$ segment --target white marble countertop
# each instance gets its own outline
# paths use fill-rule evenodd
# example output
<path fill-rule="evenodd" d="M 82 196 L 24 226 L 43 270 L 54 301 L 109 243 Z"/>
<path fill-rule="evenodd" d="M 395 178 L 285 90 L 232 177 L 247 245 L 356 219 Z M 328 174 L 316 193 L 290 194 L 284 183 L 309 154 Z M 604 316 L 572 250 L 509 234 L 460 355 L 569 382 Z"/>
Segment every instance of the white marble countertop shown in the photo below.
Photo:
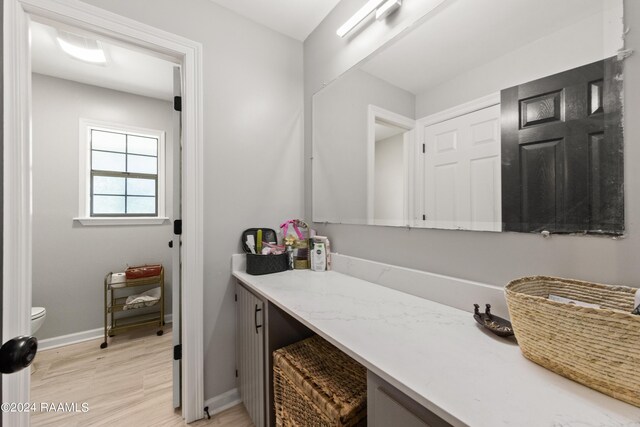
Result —
<path fill-rule="evenodd" d="M 470 313 L 335 272 L 314 272 L 308 270 L 286 272 L 261 276 L 251 276 L 242 271 L 234 271 L 233 275 L 258 295 L 268 300 L 335 345 L 376 374 L 451 424 L 458 426 L 578 427 L 595 426 L 603 427 L 640 426 L 640 409 L 609 397 L 557 375 L 525 359 L 516 343 L 494 336 L 479 328 Z"/>

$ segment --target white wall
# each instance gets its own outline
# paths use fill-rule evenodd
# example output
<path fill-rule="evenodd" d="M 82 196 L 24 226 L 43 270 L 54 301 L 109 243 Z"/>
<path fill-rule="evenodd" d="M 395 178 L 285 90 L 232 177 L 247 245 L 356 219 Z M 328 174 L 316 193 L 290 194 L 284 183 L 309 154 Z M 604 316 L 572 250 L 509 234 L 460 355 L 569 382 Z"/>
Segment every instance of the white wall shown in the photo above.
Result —
<path fill-rule="evenodd" d="M 405 175 L 404 156 L 404 133 L 403 133 L 375 142 L 375 158 L 374 195 L 374 217 L 376 221 L 382 221 L 382 223 L 388 223 L 401 224 L 404 220 L 404 179 Z"/>
<path fill-rule="evenodd" d="M 276 227 L 285 219 L 301 217 L 303 213 L 302 131 L 303 121 L 302 61 L 302 43 L 268 29 L 206 0 L 177 1 L 173 0 L 85 0 L 91 4 L 202 43 L 204 60 L 204 166 L 204 322 L 205 400 L 235 388 L 235 313 L 233 284 L 230 273 L 230 255 L 241 251 L 240 236 L 243 230 L 250 227 Z"/>
<path fill-rule="evenodd" d="M 620 38 L 610 38 L 614 34 L 621 34 L 621 28 L 612 28 L 622 14 L 621 9 L 613 8 L 591 16 L 575 24 L 555 32 L 489 62 L 455 75 L 449 80 L 416 96 L 416 117 L 420 118 L 513 86 L 588 64 L 614 55 L 621 46 Z"/>
<path fill-rule="evenodd" d="M 371 104 L 410 118 L 414 118 L 415 100 L 414 95 L 360 70 L 357 70 L 346 75 L 334 84 L 317 94 L 313 101 L 314 114 L 321 118 L 316 128 L 313 157 L 314 181 L 314 206 L 313 219 L 319 222 L 367 223 L 367 149 L 368 105 Z"/>
<path fill-rule="evenodd" d="M 640 113 L 640 55 L 634 54 L 625 62 L 625 142 L 625 196 L 627 235 L 625 239 L 618 239 L 572 236 L 554 236 L 549 239 L 530 234 L 414 229 L 345 225 L 315 225 L 320 234 L 330 236 L 334 250 L 345 254 L 422 270 L 499 285 L 503 285 L 515 277 L 532 274 L 546 274 L 637 286 L 640 275 L 640 230 L 638 222 L 640 217 L 640 169 L 634 166 L 640 159 L 640 145 L 635 143 L 640 137 L 640 121 L 632 119 Z M 341 39 L 335 35 L 335 30 L 359 8 L 362 2 L 357 0 L 343 0 L 305 41 L 305 157 L 309 159 L 311 151 L 311 98 L 321 87 L 357 63 L 391 37 L 421 18 L 429 2 L 407 2 L 390 22 L 376 22 L 350 39 Z M 640 1 L 625 0 L 626 25 L 631 29 L 626 38 L 626 47 L 637 51 L 640 47 Z M 311 171 L 306 161 L 306 213 L 310 219 Z M 380 242 L 385 242 L 385 250 L 379 250 Z"/>
<path fill-rule="evenodd" d="M 46 321 L 36 335 L 40 338 L 49 338 L 103 327 L 103 282 L 105 274 L 111 271 L 123 271 L 126 266 L 161 262 L 165 267 L 166 312 L 171 313 L 171 253 L 167 245 L 172 236 L 172 229 L 169 223 L 162 225 L 89 227 L 81 225 L 71 219 L 79 216 L 79 119 L 83 118 L 166 131 L 167 165 L 172 165 L 172 106 L 170 102 L 134 95 L 37 74 L 33 74 L 33 301 L 33 306 L 44 306 L 47 311 Z M 167 214 L 172 215 L 172 174 L 169 167 L 167 178 Z"/>

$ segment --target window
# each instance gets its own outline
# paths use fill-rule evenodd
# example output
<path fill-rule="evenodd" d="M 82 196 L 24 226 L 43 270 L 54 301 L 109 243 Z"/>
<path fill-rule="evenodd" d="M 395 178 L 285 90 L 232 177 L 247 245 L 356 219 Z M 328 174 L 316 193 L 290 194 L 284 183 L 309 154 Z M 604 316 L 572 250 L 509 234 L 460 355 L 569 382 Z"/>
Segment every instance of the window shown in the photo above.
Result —
<path fill-rule="evenodd" d="M 80 215 L 77 219 L 84 224 L 90 223 L 98 225 L 109 224 L 158 223 L 164 221 L 164 132 L 81 120 L 81 174 Z"/>
<path fill-rule="evenodd" d="M 91 129 L 91 211 L 90 216 L 157 216 L 158 150 L 158 139 L 111 131 Z"/>

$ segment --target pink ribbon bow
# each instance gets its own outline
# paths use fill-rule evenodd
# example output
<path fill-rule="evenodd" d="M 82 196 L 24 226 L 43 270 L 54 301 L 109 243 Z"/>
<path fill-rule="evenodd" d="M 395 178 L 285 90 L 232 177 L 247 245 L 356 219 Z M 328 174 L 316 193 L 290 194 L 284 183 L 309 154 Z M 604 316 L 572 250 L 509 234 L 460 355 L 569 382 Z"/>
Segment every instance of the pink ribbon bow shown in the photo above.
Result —
<path fill-rule="evenodd" d="M 302 234 L 298 227 L 298 220 L 287 220 L 283 224 L 279 225 L 283 232 L 283 238 L 286 238 L 289 228 L 289 224 L 293 225 L 294 230 L 296 233 L 300 241 L 304 239 Z"/>

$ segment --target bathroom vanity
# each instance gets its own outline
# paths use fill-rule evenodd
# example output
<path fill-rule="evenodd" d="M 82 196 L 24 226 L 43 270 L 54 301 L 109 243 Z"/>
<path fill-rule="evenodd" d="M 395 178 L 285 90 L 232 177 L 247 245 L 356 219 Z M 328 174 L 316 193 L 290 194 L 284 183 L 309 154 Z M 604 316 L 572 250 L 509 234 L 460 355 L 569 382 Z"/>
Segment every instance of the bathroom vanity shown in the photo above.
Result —
<path fill-rule="evenodd" d="M 498 315 L 506 315 L 502 288 L 336 255 L 334 260 L 338 271 L 317 273 L 305 269 L 254 277 L 245 273 L 242 254 L 233 257 L 233 274 L 238 282 L 239 319 L 245 317 L 238 324 L 238 368 L 240 391 L 249 411 L 260 415 L 256 425 L 272 426 L 274 421 L 272 408 L 271 351 L 316 333 L 368 368 L 368 425 L 379 427 L 396 425 L 417 426 L 571 426 L 575 425 L 614 426 L 640 426 L 640 409 L 609 397 L 557 375 L 525 359 L 515 342 L 493 336 L 477 326 L 473 318 L 471 305 L 465 310 L 451 306 L 476 298 L 479 303 L 491 302 Z M 242 343 L 248 336 L 254 338 L 253 348 Z M 424 292 L 420 297 L 408 293 Z M 387 285 L 394 281 L 396 290 Z"/>
<path fill-rule="evenodd" d="M 311 218 L 313 223 L 437 229 L 500 233 L 579 234 L 618 238 L 624 231 L 623 63 L 630 52 L 624 47 L 625 20 L 622 0 L 599 0 L 507 2 L 462 0 L 441 2 L 430 13 L 332 81 L 324 83 L 312 97 Z M 640 426 L 640 409 L 609 397 L 553 373 L 524 358 L 516 342 L 497 337 L 480 328 L 473 319 L 473 304 L 491 304 L 493 313 L 508 318 L 503 288 L 336 255 L 332 272 L 291 271 L 263 276 L 247 276 L 240 257 L 234 257 L 233 273 L 238 282 L 239 385 L 242 396 L 257 425 L 273 425 L 271 366 L 271 351 L 317 333 L 368 369 L 368 423 L 373 426 Z M 414 241 L 437 247 L 449 233 L 419 232 Z M 468 238 L 446 242 L 447 255 L 456 261 L 456 243 L 473 241 Z M 494 245 L 522 239 L 507 235 L 490 240 Z M 473 250 L 492 252 L 479 244 Z M 388 250 L 382 238 L 380 251 Z"/>

